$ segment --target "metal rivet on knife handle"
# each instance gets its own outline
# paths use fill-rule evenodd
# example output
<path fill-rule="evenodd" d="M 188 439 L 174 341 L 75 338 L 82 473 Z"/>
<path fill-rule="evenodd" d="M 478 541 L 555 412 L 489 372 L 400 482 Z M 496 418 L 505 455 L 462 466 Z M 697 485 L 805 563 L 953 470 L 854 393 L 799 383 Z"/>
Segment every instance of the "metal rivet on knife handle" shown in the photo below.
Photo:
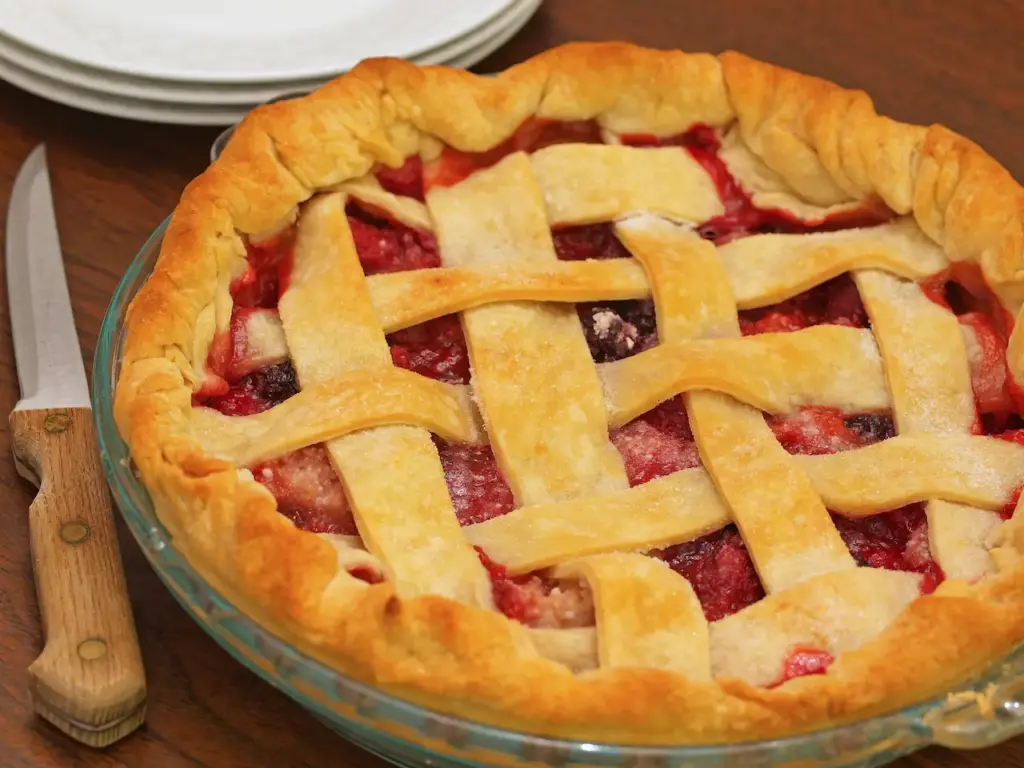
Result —
<path fill-rule="evenodd" d="M 44 430 L 48 433 L 55 434 L 64 432 L 70 427 L 71 421 L 70 417 L 66 414 L 62 413 L 55 413 L 47 416 L 44 421 Z"/>
<path fill-rule="evenodd" d="M 94 661 L 103 658 L 107 653 L 107 643 L 101 638 L 90 638 L 81 642 L 77 649 L 79 657 L 86 661 Z"/>
<path fill-rule="evenodd" d="M 79 521 L 72 521 L 61 526 L 60 533 L 60 537 L 65 543 L 74 545 L 82 543 L 88 539 L 90 532 L 88 525 Z"/>

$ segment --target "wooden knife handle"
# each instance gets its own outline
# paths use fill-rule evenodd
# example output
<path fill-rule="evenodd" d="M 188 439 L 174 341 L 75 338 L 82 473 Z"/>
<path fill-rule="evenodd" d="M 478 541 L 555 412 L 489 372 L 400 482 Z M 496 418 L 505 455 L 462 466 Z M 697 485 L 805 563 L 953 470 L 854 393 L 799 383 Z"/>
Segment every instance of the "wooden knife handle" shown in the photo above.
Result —
<path fill-rule="evenodd" d="M 28 511 L 33 567 L 45 641 L 42 652 L 29 668 L 30 692 L 36 712 L 72 737 L 92 746 L 105 746 L 130 733 L 144 721 L 146 683 L 114 525 L 109 493 L 104 481 L 91 410 L 85 407 L 14 411 L 10 417 L 13 451 L 18 472 L 40 488 Z"/>

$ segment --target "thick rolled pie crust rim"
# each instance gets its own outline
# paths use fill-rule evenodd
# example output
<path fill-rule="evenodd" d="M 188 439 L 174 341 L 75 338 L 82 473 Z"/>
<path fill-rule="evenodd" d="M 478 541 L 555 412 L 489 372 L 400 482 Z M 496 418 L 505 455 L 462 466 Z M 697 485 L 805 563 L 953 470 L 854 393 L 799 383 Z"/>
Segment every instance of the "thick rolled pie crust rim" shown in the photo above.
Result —
<path fill-rule="evenodd" d="M 430 136 L 459 150 L 483 151 L 507 139 L 525 119 L 591 120 L 664 136 L 678 135 L 698 122 L 721 126 L 735 122 L 751 149 L 807 199 L 837 189 L 849 200 L 880 198 L 899 215 L 909 215 L 951 258 L 976 262 L 1006 308 L 1016 317 L 1024 297 L 1024 190 L 980 147 L 941 126 L 919 127 L 878 116 L 868 95 L 728 52 L 718 56 L 652 50 L 621 43 L 568 45 L 548 51 L 492 78 L 389 59 L 370 60 L 305 98 L 258 108 L 241 124 L 222 157 L 187 187 L 170 221 L 154 272 L 128 308 L 123 359 L 114 402 L 116 422 L 175 546 L 204 578 L 273 633 L 333 668 L 405 700 L 469 720 L 543 736 L 636 745 L 733 743 L 805 732 L 885 713 L 937 696 L 985 669 L 1024 639 L 1024 560 L 974 585 L 948 581 L 934 594 L 916 598 L 880 636 L 838 657 L 825 675 L 803 677 L 771 690 L 728 678 L 698 683 L 671 671 L 609 667 L 580 674 L 537 654 L 525 628 L 497 613 L 435 596 L 400 599 L 388 583 L 372 585 L 354 601 L 331 589 L 339 561 L 332 544 L 292 526 L 267 494 L 241 481 L 232 464 L 204 454 L 189 427 L 192 387 L 187 377 L 198 315 L 214 300 L 218 269 L 243 249 L 242 237 L 274 231 L 316 192 L 365 175 L 378 163 L 396 168 Z M 1024 381 L 1024 343 L 1014 331 L 1006 357 L 1014 378 Z"/>

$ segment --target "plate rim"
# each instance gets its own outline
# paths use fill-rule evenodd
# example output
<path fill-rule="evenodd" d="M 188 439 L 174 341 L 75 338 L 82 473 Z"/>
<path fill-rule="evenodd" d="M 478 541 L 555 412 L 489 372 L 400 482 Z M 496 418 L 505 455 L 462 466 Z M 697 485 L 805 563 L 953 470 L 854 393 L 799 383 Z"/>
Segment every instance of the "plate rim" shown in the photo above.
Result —
<path fill-rule="evenodd" d="M 350 68 L 358 61 L 341 59 L 330 67 L 293 66 L 271 70 L 254 71 L 250 65 L 209 75 L 188 68 L 182 69 L 180 63 L 171 67 L 137 62 L 129 64 L 102 56 L 82 55 L 80 50 L 69 54 L 55 46 L 46 29 L 34 28 L 30 25 L 45 26 L 36 22 L 24 22 L 24 13 L 4 13 L 5 6 L 24 9 L 23 0 L 0 0 L 0 33 L 30 48 L 58 59 L 112 73 L 156 80 L 175 80 L 193 83 L 214 83 L 222 85 L 242 85 L 272 81 L 293 81 L 318 79 Z M 463 3 L 462 16 L 469 16 L 473 19 L 443 33 L 437 29 L 428 37 L 416 43 L 402 43 L 403 51 L 389 54 L 403 58 L 419 58 L 456 40 L 491 22 L 517 0 L 452 0 Z M 60 11 L 53 4 L 54 0 L 35 0 L 34 5 L 49 2 L 51 11 Z M 409 0 L 412 6 L 420 0 Z"/>

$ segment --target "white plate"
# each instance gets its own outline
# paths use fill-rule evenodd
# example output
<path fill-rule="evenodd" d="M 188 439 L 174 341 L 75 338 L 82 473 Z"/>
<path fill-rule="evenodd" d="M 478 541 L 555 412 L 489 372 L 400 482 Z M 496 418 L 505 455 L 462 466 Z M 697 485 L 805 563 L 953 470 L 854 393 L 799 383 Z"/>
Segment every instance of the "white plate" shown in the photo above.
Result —
<path fill-rule="evenodd" d="M 0 77 L 18 87 L 47 99 L 88 111 L 125 118 L 160 123 L 226 126 L 236 122 L 257 104 L 234 105 L 168 104 L 146 99 L 117 96 L 87 88 L 74 86 L 31 71 L 0 56 Z M 486 57 L 513 36 L 529 19 L 540 5 L 542 0 L 525 0 L 519 8 L 516 17 L 496 35 L 452 60 L 441 63 L 456 67 L 469 67 Z"/>
<path fill-rule="evenodd" d="M 0 32 L 50 55 L 88 66 L 136 76 L 207 82 L 251 82 L 310 79 L 351 68 L 359 60 L 373 56 L 390 55 L 411 58 L 471 32 L 508 7 L 511 0 L 174 0 L 167 2 L 141 0 L 0 0 Z"/>
<path fill-rule="evenodd" d="M 312 90 L 333 77 L 334 73 L 311 79 L 282 81 L 243 85 L 190 83 L 185 81 L 159 80 L 137 77 L 79 65 L 38 51 L 0 33 L 0 57 L 26 71 L 72 86 L 96 92 L 135 99 L 190 106 L 205 105 L 220 107 L 239 105 L 246 107 L 266 101 L 282 93 L 305 92 Z M 539 0 L 513 0 L 512 4 L 496 17 L 471 32 L 413 59 L 421 64 L 447 63 L 470 53 L 518 23 L 525 13 L 532 15 L 539 5 Z"/>

